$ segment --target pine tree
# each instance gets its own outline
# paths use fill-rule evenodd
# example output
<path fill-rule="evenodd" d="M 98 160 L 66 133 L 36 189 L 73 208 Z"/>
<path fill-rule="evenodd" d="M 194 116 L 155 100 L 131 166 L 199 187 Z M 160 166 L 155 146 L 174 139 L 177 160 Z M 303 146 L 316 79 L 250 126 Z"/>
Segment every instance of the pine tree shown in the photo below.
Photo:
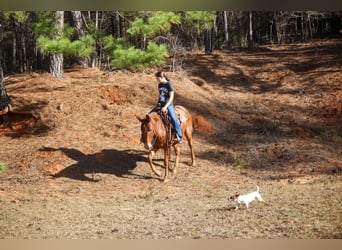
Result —
<path fill-rule="evenodd" d="M 64 55 L 73 55 L 81 58 L 85 58 L 89 59 L 91 54 L 93 53 L 95 40 L 91 35 L 86 35 L 79 40 L 71 41 L 70 39 L 73 33 L 74 33 L 74 29 L 64 24 L 64 11 L 58 11 L 53 13 L 43 13 L 40 17 L 40 22 L 36 23 L 35 28 L 36 32 L 40 35 L 37 40 L 37 44 L 40 49 L 46 54 L 50 55 L 50 71 L 53 76 L 59 78 L 63 78 L 64 71 L 63 68 Z"/>
<path fill-rule="evenodd" d="M 112 53 L 113 57 L 112 64 L 115 68 L 120 69 L 124 68 L 132 70 L 143 70 L 148 67 L 155 66 L 160 66 L 164 64 L 166 59 L 168 56 L 168 49 L 166 44 L 158 44 L 150 39 L 156 36 L 167 33 L 171 28 L 172 24 L 179 24 L 181 20 L 179 16 L 172 12 L 157 11 L 152 13 L 142 13 L 149 16 L 138 17 L 132 22 L 131 27 L 126 31 L 134 38 L 141 38 L 142 44 L 141 48 L 136 48 L 136 46 L 130 44 L 123 39 L 115 39 L 107 36 L 105 48 L 107 49 L 112 49 Z"/>
<path fill-rule="evenodd" d="M 205 51 L 207 53 L 211 53 L 213 49 L 214 45 L 214 36 L 212 30 L 216 16 L 215 12 L 213 11 L 187 11 L 185 17 L 186 22 L 190 23 L 190 25 L 194 27 L 196 32 L 197 32 L 197 36 L 199 36 L 204 33 Z"/>
<path fill-rule="evenodd" d="M 59 78 L 63 78 L 64 75 L 63 64 L 64 57 L 62 52 L 56 51 L 56 53 L 52 53 L 50 56 L 51 63 L 50 66 L 50 72 L 54 77 Z M 57 40 L 61 38 L 63 34 L 64 22 L 64 11 L 56 11 L 55 16 L 54 24 L 56 28 L 56 32 L 53 36 L 53 39 Z"/>
<path fill-rule="evenodd" d="M 79 40 L 83 39 L 86 35 L 85 28 L 83 24 L 81 11 L 71 11 L 72 18 L 77 39 Z M 85 57 L 81 57 L 79 61 L 79 63 L 83 66 L 87 66 L 87 58 Z"/>

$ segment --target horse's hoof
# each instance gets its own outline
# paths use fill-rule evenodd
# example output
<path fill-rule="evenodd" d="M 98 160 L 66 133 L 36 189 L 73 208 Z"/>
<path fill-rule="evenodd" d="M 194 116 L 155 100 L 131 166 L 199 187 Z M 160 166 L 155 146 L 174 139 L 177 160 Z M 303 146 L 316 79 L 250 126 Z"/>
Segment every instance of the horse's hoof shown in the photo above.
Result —
<path fill-rule="evenodd" d="M 169 182 L 168 181 L 168 179 L 164 178 L 163 181 L 165 183 Z"/>
<path fill-rule="evenodd" d="M 157 171 L 159 172 L 155 172 L 155 174 L 159 177 L 163 176 L 161 174 L 161 172 Z"/>

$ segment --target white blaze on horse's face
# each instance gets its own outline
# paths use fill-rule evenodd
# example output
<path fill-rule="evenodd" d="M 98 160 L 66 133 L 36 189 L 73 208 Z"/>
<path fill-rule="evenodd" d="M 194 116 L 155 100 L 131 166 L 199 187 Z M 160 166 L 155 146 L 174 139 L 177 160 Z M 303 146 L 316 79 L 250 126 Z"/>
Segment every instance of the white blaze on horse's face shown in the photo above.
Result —
<path fill-rule="evenodd" d="M 142 123 L 141 130 L 142 134 L 141 136 L 141 140 L 144 144 L 144 146 L 147 150 L 152 151 L 153 149 L 153 145 L 154 135 L 152 125 L 149 121 L 148 123 Z"/>

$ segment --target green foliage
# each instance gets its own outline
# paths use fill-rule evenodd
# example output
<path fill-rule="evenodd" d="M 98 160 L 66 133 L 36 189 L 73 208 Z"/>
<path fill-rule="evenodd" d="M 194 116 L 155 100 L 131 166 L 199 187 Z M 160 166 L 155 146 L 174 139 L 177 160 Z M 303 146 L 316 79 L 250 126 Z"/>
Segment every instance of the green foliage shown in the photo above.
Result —
<path fill-rule="evenodd" d="M 127 32 L 129 34 L 133 37 L 137 37 L 142 36 L 144 45 L 142 49 L 137 49 L 135 46 L 129 45 L 127 41 L 122 38 L 120 39 L 116 39 L 111 36 L 108 36 L 103 39 L 104 43 L 104 47 L 108 54 L 111 50 L 113 55 L 112 65 L 117 69 L 126 69 L 140 71 L 150 67 L 163 65 L 168 56 L 168 47 L 164 44 L 159 45 L 154 42 L 147 42 L 146 40 L 151 38 L 158 34 L 162 34 L 168 32 L 171 28 L 172 24 L 181 24 L 181 18 L 173 12 L 156 11 L 158 12 L 143 12 L 144 16 L 135 18 Z M 147 47 L 145 47 L 145 43 L 147 43 Z"/>
<path fill-rule="evenodd" d="M 139 69 L 145 65 L 142 65 L 144 61 L 143 56 L 144 58 L 143 51 L 141 50 L 133 48 L 135 47 L 131 47 L 127 49 L 119 48 L 114 51 L 113 54 L 114 59 L 112 61 L 112 65 L 116 68 L 121 69 L 125 68 L 132 69 Z"/>
<path fill-rule="evenodd" d="M 66 25 L 61 32 L 55 24 L 55 12 L 39 12 L 39 21 L 34 26 L 35 31 L 40 35 L 36 42 L 38 46 L 45 54 L 57 54 L 72 55 L 81 57 L 85 57 L 89 59 L 94 49 L 95 42 L 102 44 L 106 54 L 112 56 L 112 64 L 116 69 L 143 70 L 148 67 L 159 66 L 163 65 L 168 55 L 168 49 L 166 45 L 159 45 L 148 40 L 158 35 L 163 35 L 170 31 L 172 24 L 181 24 L 181 17 L 173 12 L 158 11 L 154 12 L 141 12 L 132 16 L 136 18 L 131 22 L 131 27 L 127 29 L 127 33 L 134 38 L 142 38 L 142 44 L 141 49 L 129 44 L 127 39 L 123 38 L 115 38 L 111 36 L 105 36 L 95 28 L 94 24 L 90 22 L 88 25 L 90 34 L 80 40 L 74 41 L 70 40 L 73 34 L 74 30 Z M 207 27 L 212 27 L 213 21 L 216 17 L 215 12 L 205 11 L 188 11 L 186 15 L 187 20 L 195 26 L 198 30 Z"/>
<path fill-rule="evenodd" d="M 38 19 L 39 21 L 33 24 L 33 30 L 38 34 L 42 36 L 48 37 L 52 38 L 55 33 L 56 33 L 58 29 L 57 28 L 54 24 L 54 20 L 53 13 L 52 11 L 46 11 L 42 12 L 38 12 Z"/>
<path fill-rule="evenodd" d="M 16 21 L 20 23 L 25 23 L 27 19 L 28 16 L 27 15 L 25 11 L 8 11 L 4 12 L 4 14 L 5 20 L 9 20 L 11 17 Z"/>
<path fill-rule="evenodd" d="M 125 39 L 123 38 L 114 38 L 114 37 L 110 35 L 103 38 L 104 48 L 105 51 L 110 53 L 117 49 L 121 49 L 125 47 L 127 43 Z"/>
<path fill-rule="evenodd" d="M 37 44 L 40 49 L 45 53 L 47 54 L 51 54 L 66 53 L 69 49 L 70 43 L 71 43 L 69 39 L 61 37 L 62 38 L 55 39 L 51 39 L 45 36 L 40 36 L 37 40 Z"/>
<path fill-rule="evenodd" d="M 131 26 L 127 31 L 130 35 L 135 36 L 142 34 L 146 34 L 147 32 L 147 25 L 144 24 L 144 22 L 143 18 L 137 18 L 132 24 Z"/>
<path fill-rule="evenodd" d="M 165 62 L 165 58 L 168 57 L 167 45 L 157 45 L 156 43 L 150 42 L 145 52 L 144 50 L 137 49 L 132 46 L 127 49 L 120 47 L 113 51 L 113 57 L 112 64 L 115 68 L 120 69 L 125 69 L 141 71 L 151 66 L 160 66 Z"/>
<path fill-rule="evenodd" d="M 181 20 L 179 16 L 172 12 L 168 12 L 158 11 L 148 18 L 146 22 L 145 22 L 143 18 L 136 18 L 136 20 L 132 23 L 131 27 L 127 30 L 128 33 L 133 36 L 137 36 L 141 35 L 145 38 L 147 38 L 147 39 L 152 37 L 156 34 L 161 32 L 164 33 L 169 31 L 171 27 L 172 24 L 180 24 Z"/>
<path fill-rule="evenodd" d="M 4 171 L 6 167 L 6 164 L 2 162 L 0 162 L 0 173 L 1 175 Z"/>
<path fill-rule="evenodd" d="M 216 18 L 216 14 L 215 11 L 186 11 L 186 21 L 190 23 L 196 29 L 198 33 L 202 32 L 205 29 L 210 29 L 213 27 L 213 23 Z"/>
<path fill-rule="evenodd" d="M 94 46 L 95 40 L 89 35 L 86 36 L 80 40 L 71 41 L 67 38 L 63 37 L 55 39 L 51 39 L 47 37 L 43 36 L 40 36 L 37 40 L 37 44 L 39 48 L 43 50 L 44 53 L 49 54 L 56 54 L 61 53 L 65 55 L 75 55 L 81 57 L 85 57 L 89 59 L 94 50 Z"/>
<path fill-rule="evenodd" d="M 232 157 L 234 161 L 234 165 L 237 169 L 242 170 L 250 167 L 250 163 L 248 159 L 244 159 L 246 158 L 242 156 L 238 153 L 233 152 L 232 155 Z"/>
<path fill-rule="evenodd" d="M 76 55 L 80 57 L 84 57 L 88 59 L 90 59 L 90 57 L 94 50 L 95 39 L 90 35 L 86 35 L 86 36 L 81 39 L 82 40 L 77 40 L 70 43 L 68 53 L 66 54 Z"/>
<path fill-rule="evenodd" d="M 37 46 L 46 54 L 57 54 L 61 53 L 65 55 L 73 55 L 81 57 L 85 57 L 89 59 L 94 50 L 95 39 L 91 35 L 87 35 L 80 40 L 71 41 L 71 38 L 74 33 L 74 29 L 65 24 L 61 33 L 54 24 L 54 17 L 52 12 L 44 12 L 39 14 L 39 20 L 41 21 L 34 24 L 34 30 L 40 35 L 37 40 Z"/>
<path fill-rule="evenodd" d="M 149 63 L 149 66 L 158 66 L 162 65 L 165 61 L 165 59 L 169 56 L 167 47 L 165 44 L 157 45 L 156 43 L 152 42 L 148 45 L 146 52 L 146 59 Z"/>

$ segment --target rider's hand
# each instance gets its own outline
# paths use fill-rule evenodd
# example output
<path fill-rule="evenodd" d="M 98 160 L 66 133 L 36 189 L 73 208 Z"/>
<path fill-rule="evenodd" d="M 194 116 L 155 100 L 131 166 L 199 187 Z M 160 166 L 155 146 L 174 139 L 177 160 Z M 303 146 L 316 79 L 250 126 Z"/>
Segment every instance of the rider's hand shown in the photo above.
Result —
<path fill-rule="evenodd" d="M 165 107 L 164 107 L 160 110 L 164 113 L 168 112 L 167 111 L 167 108 Z"/>

